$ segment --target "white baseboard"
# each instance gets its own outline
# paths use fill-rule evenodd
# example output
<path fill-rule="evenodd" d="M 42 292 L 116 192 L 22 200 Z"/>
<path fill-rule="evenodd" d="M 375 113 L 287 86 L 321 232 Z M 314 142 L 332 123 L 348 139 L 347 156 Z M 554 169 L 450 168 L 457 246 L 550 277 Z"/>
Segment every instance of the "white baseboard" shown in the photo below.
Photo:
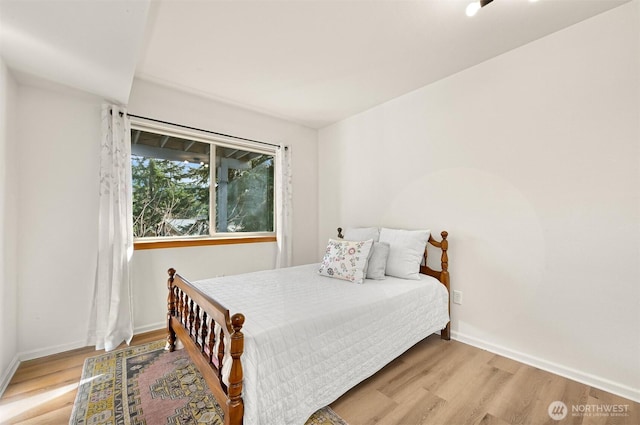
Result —
<path fill-rule="evenodd" d="M 20 365 L 20 361 L 18 356 L 16 355 L 11 362 L 9 366 L 5 371 L 0 378 L 0 397 L 3 395 L 13 376 Z"/>
<path fill-rule="evenodd" d="M 508 348 L 490 343 L 452 330 L 451 335 L 452 339 L 456 340 L 517 361 L 567 378 L 620 396 L 636 402 L 640 402 L 640 389 L 633 388 L 623 384 L 581 371 L 524 353 L 512 350 Z"/>
<path fill-rule="evenodd" d="M 29 360 L 76 349 L 89 346 L 86 340 L 85 340 L 55 346 L 47 347 L 20 353 L 18 355 L 19 361 L 24 361 Z M 134 334 L 138 334 L 160 329 L 166 327 L 166 322 L 159 322 L 157 323 L 140 327 L 134 329 Z"/>
<path fill-rule="evenodd" d="M 153 324 L 137 327 L 134 330 L 134 335 L 153 331 L 165 328 L 167 327 L 167 325 L 166 321 L 162 321 L 164 322 L 160 322 Z"/>
<path fill-rule="evenodd" d="M 47 356 L 54 354 L 58 354 L 63 352 L 86 347 L 87 345 L 85 340 L 81 340 L 83 341 L 78 341 L 61 345 L 42 348 L 24 352 L 19 353 L 18 356 L 20 361 L 25 361 Z"/>
<path fill-rule="evenodd" d="M 83 348 L 87 346 L 87 342 L 83 340 L 61 345 L 42 348 L 19 353 L 15 356 L 7 370 L 0 377 L 0 396 L 3 394 L 21 362 L 64 352 L 80 348 Z M 154 324 L 139 327 L 134 330 L 134 334 L 138 334 L 152 331 L 164 328 L 166 327 L 166 322 L 159 322 Z"/>

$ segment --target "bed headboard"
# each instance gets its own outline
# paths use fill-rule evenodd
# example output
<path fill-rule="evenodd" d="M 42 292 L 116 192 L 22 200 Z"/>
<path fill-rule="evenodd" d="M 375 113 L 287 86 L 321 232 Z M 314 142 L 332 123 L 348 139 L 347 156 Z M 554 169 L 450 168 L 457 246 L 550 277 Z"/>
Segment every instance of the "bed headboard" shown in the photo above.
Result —
<path fill-rule="evenodd" d="M 434 277 L 444 284 L 449 291 L 448 253 L 448 231 L 442 231 L 441 234 L 442 239 L 439 241 L 433 238 L 433 235 L 430 235 L 427 247 L 425 248 L 423 264 L 420 267 L 420 273 Z M 435 270 L 428 266 L 427 262 L 429 247 L 430 245 L 441 250 L 441 270 Z M 342 227 L 337 228 L 338 238 L 343 239 Z"/>
<path fill-rule="evenodd" d="M 425 248 L 423 262 L 420 266 L 420 273 L 431 276 L 439 280 L 446 288 L 448 293 L 450 294 L 450 278 L 448 268 L 448 232 L 443 230 L 440 234 L 442 238 L 440 241 L 437 240 L 430 235 L 427 246 Z M 429 245 L 441 250 L 441 270 L 435 270 L 428 266 L 427 263 Z M 441 339 L 450 340 L 450 321 L 442 331 L 441 329 Z M 337 228 L 338 238 L 343 239 L 342 228 Z M 450 310 L 450 299 L 449 301 L 449 312 Z"/>
<path fill-rule="evenodd" d="M 441 250 L 441 270 L 439 271 L 431 269 L 427 264 L 428 252 L 428 244 L 425 249 L 424 258 L 424 265 L 421 265 L 420 272 L 434 277 L 444 283 L 442 278 L 444 273 L 447 277 L 448 282 L 448 231 L 442 231 L 441 234 L 442 239 L 439 241 L 435 239 L 431 234 L 427 243 Z"/>

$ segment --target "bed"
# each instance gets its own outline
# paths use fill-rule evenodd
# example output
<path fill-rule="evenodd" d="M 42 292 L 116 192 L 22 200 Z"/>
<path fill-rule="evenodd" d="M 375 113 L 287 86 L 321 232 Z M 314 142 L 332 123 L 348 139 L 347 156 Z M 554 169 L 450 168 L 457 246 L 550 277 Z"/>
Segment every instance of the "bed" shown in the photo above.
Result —
<path fill-rule="evenodd" d="M 168 323 L 167 349 L 173 351 L 179 339 L 203 376 L 223 411 L 226 425 L 240 425 L 303 424 L 314 411 L 329 404 L 357 384 L 373 374 L 421 340 L 439 330 L 442 339 L 449 339 L 449 285 L 447 232 L 442 232 L 440 241 L 429 235 L 427 247 L 440 249 L 440 271 L 427 266 L 427 248 L 417 281 L 386 276 L 384 280 L 366 280 L 362 286 L 319 275 L 317 264 L 191 282 L 169 268 Z M 343 236 L 339 227 L 338 238 Z"/>

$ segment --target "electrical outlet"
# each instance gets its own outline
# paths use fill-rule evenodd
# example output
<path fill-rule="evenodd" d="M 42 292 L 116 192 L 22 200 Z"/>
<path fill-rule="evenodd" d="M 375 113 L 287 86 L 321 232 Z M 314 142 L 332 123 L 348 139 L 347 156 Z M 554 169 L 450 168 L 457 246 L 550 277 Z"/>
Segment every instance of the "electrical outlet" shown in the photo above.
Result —
<path fill-rule="evenodd" d="M 462 291 L 457 290 L 453 290 L 453 303 L 457 304 L 462 305 Z"/>

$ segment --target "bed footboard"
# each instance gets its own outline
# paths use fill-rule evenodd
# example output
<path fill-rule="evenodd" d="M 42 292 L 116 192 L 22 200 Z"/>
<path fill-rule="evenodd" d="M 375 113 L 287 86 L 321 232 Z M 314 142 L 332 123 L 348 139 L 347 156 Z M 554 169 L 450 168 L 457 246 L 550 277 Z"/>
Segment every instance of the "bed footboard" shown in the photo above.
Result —
<path fill-rule="evenodd" d="M 166 349 L 173 352 L 177 338 L 182 342 L 191 359 L 200 371 L 224 413 L 224 425 L 239 425 L 243 424 L 244 405 L 242 397 L 242 388 L 243 374 L 241 358 L 244 348 L 244 337 L 241 331 L 245 318 L 241 313 L 230 315 L 228 310 L 215 300 L 201 292 L 172 268 L 168 270 L 169 277 L 167 285 L 169 290 L 167 305 L 168 309 L 167 322 L 168 335 Z M 232 358 L 231 370 L 226 385 L 222 370 L 223 361 L 227 350 Z M 225 349 L 229 343 L 229 350 Z"/>

